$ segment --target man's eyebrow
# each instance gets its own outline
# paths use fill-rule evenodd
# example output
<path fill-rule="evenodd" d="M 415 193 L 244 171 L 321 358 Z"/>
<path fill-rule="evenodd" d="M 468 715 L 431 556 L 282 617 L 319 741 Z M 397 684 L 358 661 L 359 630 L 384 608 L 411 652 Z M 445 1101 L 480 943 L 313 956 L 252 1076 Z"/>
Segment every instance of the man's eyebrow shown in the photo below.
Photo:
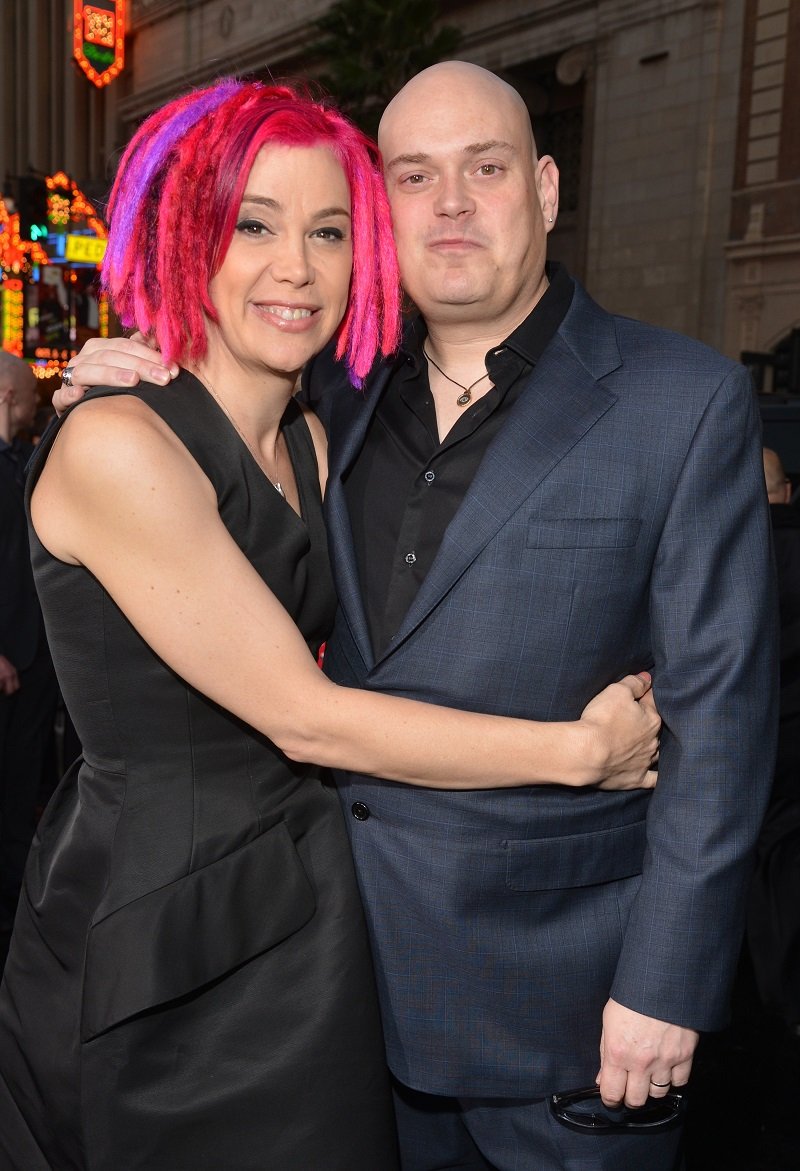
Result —
<path fill-rule="evenodd" d="M 271 197 L 245 193 L 242 198 L 241 205 L 250 204 L 262 206 L 281 213 L 284 209 L 282 204 Z M 351 214 L 348 209 L 338 206 L 330 206 L 315 212 L 312 217 L 315 221 L 338 216 L 342 217 L 351 218 Z"/>
<path fill-rule="evenodd" d="M 405 165 L 418 165 L 426 163 L 430 160 L 430 155 L 423 153 L 409 153 L 398 155 L 386 164 L 386 169 L 389 170 L 395 167 Z"/>
<path fill-rule="evenodd" d="M 462 148 L 462 153 L 471 156 L 475 156 L 497 150 L 509 153 L 516 153 L 516 148 L 513 144 L 503 140 L 489 140 L 481 142 L 471 143 Z M 425 152 L 400 154 L 386 164 L 386 170 L 388 171 L 399 166 L 408 165 L 423 165 L 430 162 L 431 156 Z"/>
<path fill-rule="evenodd" d="M 514 153 L 516 149 L 513 144 L 502 140 L 487 140 L 487 141 L 470 144 L 464 147 L 464 153 L 472 155 L 478 155 L 498 150 Z"/>

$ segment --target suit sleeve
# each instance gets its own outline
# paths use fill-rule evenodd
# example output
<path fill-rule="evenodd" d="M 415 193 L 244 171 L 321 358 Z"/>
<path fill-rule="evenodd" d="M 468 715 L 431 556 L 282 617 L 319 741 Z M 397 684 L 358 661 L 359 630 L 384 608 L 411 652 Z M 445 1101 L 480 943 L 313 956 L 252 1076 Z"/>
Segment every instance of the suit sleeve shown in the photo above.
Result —
<path fill-rule="evenodd" d="M 652 1017 L 699 1030 L 723 1027 L 740 945 L 755 842 L 771 787 L 778 713 L 777 607 L 756 398 L 745 370 L 736 366 L 718 386 L 696 430 L 675 491 L 659 545 L 651 578 L 650 612 L 654 657 L 654 692 L 664 723 L 658 782 L 648 813 L 646 854 L 641 886 L 628 923 L 611 995 L 618 1002 Z"/>

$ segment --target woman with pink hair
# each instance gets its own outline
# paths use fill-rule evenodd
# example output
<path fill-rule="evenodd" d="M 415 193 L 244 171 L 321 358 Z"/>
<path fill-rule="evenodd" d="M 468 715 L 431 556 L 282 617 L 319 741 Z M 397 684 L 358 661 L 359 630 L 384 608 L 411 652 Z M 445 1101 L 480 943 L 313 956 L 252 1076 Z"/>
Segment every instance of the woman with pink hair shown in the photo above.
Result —
<path fill-rule="evenodd" d="M 44 814 L 29 863 L 0 1001 L 0 1163 L 15 1171 L 223 1171 L 392 1171 L 396 1166 L 392 1116 L 365 928 L 337 796 L 317 765 L 341 767 L 416 785 L 485 788 L 542 783 L 644 785 L 659 726 L 642 678 L 631 677 L 602 693 L 573 724 L 538 724 L 461 712 L 334 686 L 315 664 L 335 610 L 321 510 L 325 457 L 321 427 L 291 397 L 302 365 L 331 340 L 358 387 L 377 355 L 391 353 L 398 336 L 398 280 L 388 213 L 374 147 L 337 112 L 285 87 L 226 81 L 168 104 L 140 127 L 122 160 L 110 203 L 111 232 L 103 279 L 117 312 L 183 368 L 168 387 L 95 388 L 40 445 L 28 487 L 34 565 L 61 685 L 85 751 Z"/>

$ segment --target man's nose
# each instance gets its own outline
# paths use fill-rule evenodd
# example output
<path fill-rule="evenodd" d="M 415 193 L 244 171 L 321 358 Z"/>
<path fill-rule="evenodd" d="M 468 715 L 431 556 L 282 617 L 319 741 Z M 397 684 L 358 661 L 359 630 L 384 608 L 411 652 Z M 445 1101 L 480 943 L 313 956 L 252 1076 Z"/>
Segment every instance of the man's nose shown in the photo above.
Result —
<path fill-rule="evenodd" d="M 436 195 L 435 210 L 439 214 L 455 218 L 459 216 L 473 212 L 475 208 L 474 200 L 470 193 L 465 177 L 461 173 L 443 174 L 440 180 Z"/>

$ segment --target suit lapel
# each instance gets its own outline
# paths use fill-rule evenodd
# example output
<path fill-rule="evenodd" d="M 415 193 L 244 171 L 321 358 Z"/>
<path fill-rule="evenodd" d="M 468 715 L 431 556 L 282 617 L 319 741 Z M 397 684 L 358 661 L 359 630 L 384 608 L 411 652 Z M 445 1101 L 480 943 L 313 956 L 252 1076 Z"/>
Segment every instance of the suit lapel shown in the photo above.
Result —
<path fill-rule="evenodd" d="M 549 473 L 615 403 L 617 397 L 597 380 L 620 364 L 612 317 L 600 310 L 577 285 L 573 303 L 559 331 L 528 378 L 528 382 L 503 427 L 490 445 L 455 517 L 449 525 L 435 560 L 391 645 L 392 654 L 436 606 L 496 534 Z"/>
<path fill-rule="evenodd" d="M 363 444 L 368 426 L 393 367 L 387 362 L 368 380 L 365 392 L 358 392 L 347 382 L 337 389 L 340 398 L 330 413 L 328 424 L 329 454 L 329 470 L 325 502 L 325 513 L 329 536 L 330 555 L 340 606 L 365 665 L 369 668 L 373 665 L 373 654 L 362 596 L 350 522 L 342 479 Z"/>

